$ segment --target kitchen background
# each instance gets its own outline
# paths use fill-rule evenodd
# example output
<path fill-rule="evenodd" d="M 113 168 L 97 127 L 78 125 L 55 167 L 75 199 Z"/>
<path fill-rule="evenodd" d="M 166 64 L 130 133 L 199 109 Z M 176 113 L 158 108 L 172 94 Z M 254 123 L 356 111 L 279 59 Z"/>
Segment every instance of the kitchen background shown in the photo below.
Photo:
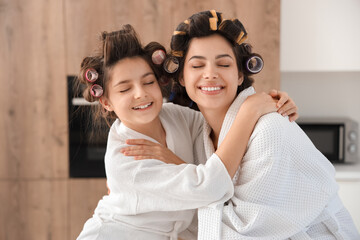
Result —
<path fill-rule="evenodd" d="M 75 239 L 81 230 L 84 223 L 91 215 L 98 201 L 107 192 L 104 178 L 69 178 L 69 146 L 67 88 L 66 76 L 77 74 L 82 58 L 94 49 L 100 32 L 116 30 L 123 24 L 130 23 L 135 26 L 144 43 L 154 40 L 168 45 L 172 32 L 177 24 L 195 12 L 203 10 L 215 9 L 224 13 L 226 18 L 237 17 L 242 20 L 249 34 L 248 40 L 265 59 L 265 68 L 256 78 L 255 88 L 259 91 L 274 88 L 285 90 L 295 99 L 301 116 L 344 116 L 360 122 L 360 96 L 357 92 L 360 88 L 360 0 L 301 0 L 225 0 L 221 1 L 209 0 L 192 1 L 188 0 L 138 0 L 134 1 L 116 0 L 99 1 L 95 0 L 0 0 L 0 82 L 2 89 L 0 111 L 0 240 L 35 239 L 40 240 Z M 356 204 L 360 199 L 360 172 L 354 167 L 349 178 L 344 172 L 339 178 L 341 196 L 360 228 L 360 211 Z"/>

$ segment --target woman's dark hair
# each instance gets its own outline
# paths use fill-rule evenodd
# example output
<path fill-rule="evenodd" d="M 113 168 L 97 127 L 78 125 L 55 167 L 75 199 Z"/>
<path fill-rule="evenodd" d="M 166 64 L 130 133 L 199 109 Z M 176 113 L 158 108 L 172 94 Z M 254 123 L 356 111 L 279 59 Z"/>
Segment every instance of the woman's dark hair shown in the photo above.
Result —
<path fill-rule="evenodd" d="M 74 88 L 74 93 L 82 92 L 82 95 L 87 102 L 98 102 L 100 97 L 95 97 L 90 93 L 92 85 L 96 84 L 102 87 L 103 91 L 103 96 L 108 97 L 108 92 L 109 84 L 112 68 L 121 60 L 127 58 L 141 57 L 147 62 L 153 71 L 162 89 L 163 94 L 167 94 L 163 91 L 169 79 L 161 65 L 154 64 L 152 60 L 152 54 L 157 50 L 163 50 L 165 54 L 166 52 L 165 48 L 160 44 L 156 42 L 152 42 L 143 47 L 134 29 L 131 25 L 124 25 L 121 30 L 108 33 L 104 31 L 101 35 L 100 43 L 100 51 L 92 56 L 85 57 L 81 64 L 80 71 L 75 81 Z M 114 112 L 106 111 L 101 104 L 92 104 L 90 113 L 93 119 L 91 127 L 98 129 L 102 131 L 111 125 L 117 117 Z M 86 78 L 85 74 L 89 69 L 93 69 L 98 73 L 98 78 L 93 82 L 89 82 Z"/>
<path fill-rule="evenodd" d="M 179 80 L 182 78 L 185 58 L 189 48 L 190 42 L 193 38 L 198 38 L 210 36 L 214 34 L 219 34 L 229 41 L 232 47 L 236 59 L 238 71 L 243 75 L 244 79 L 242 84 L 238 87 L 237 94 L 238 94 L 243 90 L 251 86 L 253 82 L 253 78 L 249 77 L 255 73 L 249 71 L 247 65 L 248 60 L 255 55 L 262 59 L 260 55 L 252 53 L 252 49 L 251 45 L 242 42 L 247 38 L 247 33 L 241 22 L 237 19 L 227 20 L 223 18 L 221 13 L 212 10 L 210 11 L 205 11 L 194 14 L 188 19 L 178 25 L 171 40 L 171 49 L 172 57 L 177 59 L 179 63 L 179 67 L 177 71 L 172 74 L 175 81 L 173 89 L 175 93 L 175 97 L 172 97 L 172 101 L 179 104 L 189 106 L 194 109 L 198 110 L 196 104 L 192 102 L 186 92 L 185 88 L 180 85 Z"/>

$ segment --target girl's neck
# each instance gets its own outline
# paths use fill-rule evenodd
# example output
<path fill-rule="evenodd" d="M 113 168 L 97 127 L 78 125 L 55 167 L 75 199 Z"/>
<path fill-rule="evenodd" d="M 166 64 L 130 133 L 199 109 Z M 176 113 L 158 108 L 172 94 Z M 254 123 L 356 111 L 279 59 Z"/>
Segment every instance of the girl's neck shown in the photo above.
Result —
<path fill-rule="evenodd" d="M 151 122 L 140 126 L 132 127 L 132 129 L 136 131 L 154 139 L 164 146 L 166 147 L 167 146 L 166 141 L 166 133 L 164 128 L 161 122 L 159 117 L 158 117 Z"/>

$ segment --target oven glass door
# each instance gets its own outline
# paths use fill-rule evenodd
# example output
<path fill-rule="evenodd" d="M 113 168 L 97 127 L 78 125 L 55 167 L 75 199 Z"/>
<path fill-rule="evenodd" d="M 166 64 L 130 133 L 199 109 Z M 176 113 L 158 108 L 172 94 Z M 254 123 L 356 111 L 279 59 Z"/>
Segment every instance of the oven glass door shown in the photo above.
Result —
<path fill-rule="evenodd" d="M 91 127 L 92 123 L 92 116 L 89 115 L 89 108 L 92 106 L 83 99 L 79 97 L 79 94 L 73 94 L 73 87 L 74 76 L 68 76 L 68 88 L 69 130 L 69 175 L 73 178 L 92 178 L 105 177 L 104 157 L 105 155 L 108 131 L 109 129 L 105 130 L 102 132 L 97 131 L 94 133 Z"/>

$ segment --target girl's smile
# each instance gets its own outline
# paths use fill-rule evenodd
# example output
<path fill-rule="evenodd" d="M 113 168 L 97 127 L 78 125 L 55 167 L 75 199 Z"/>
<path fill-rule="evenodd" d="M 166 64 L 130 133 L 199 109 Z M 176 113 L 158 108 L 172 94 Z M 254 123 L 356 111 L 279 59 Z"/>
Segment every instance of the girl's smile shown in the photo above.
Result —
<path fill-rule="evenodd" d="M 161 91 L 156 78 L 152 70 L 146 61 L 140 57 L 133 58 L 126 58 L 121 60 L 112 67 L 111 76 L 108 96 L 103 98 L 104 107 L 109 111 L 114 111 L 121 122 L 128 127 L 138 131 L 155 122 L 160 122 L 158 115 L 161 110 L 163 101 Z"/>
<path fill-rule="evenodd" d="M 148 103 L 140 105 L 139 104 L 138 106 L 131 108 L 135 110 L 139 110 L 143 111 L 148 109 L 152 106 L 153 102 L 149 102 L 151 103 Z"/>

